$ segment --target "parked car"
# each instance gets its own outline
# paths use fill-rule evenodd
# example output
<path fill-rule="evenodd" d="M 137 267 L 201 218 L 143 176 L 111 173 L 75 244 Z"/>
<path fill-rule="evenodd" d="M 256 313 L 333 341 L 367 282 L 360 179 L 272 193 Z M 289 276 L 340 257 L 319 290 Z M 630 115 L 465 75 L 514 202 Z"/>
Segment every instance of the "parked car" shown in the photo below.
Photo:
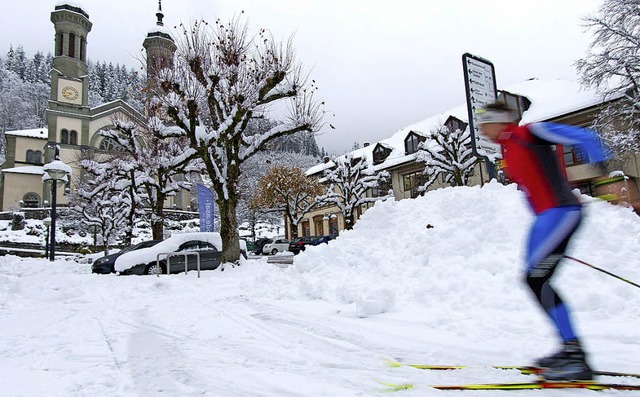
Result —
<path fill-rule="evenodd" d="M 250 240 L 243 238 L 239 239 L 244 242 L 247 248 L 245 248 L 249 251 L 253 251 L 254 249 L 254 243 Z"/>
<path fill-rule="evenodd" d="M 163 240 L 150 240 L 148 241 L 140 242 L 140 243 L 126 247 L 118 252 L 98 259 L 93 262 L 92 267 L 92 273 L 101 274 L 106 274 L 115 273 L 114 265 L 117 258 L 125 253 L 145 248 L 151 247 L 157 244 Z"/>
<path fill-rule="evenodd" d="M 274 255 L 280 252 L 288 251 L 289 245 L 289 241 L 285 239 L 274 239 L 273 242 L 265 244 L 262 250 L 263 254 L 269 254 Z"/>
<path fill-rule="evenodd" d="M 264 245 L 268 243 L 272 243 L 273 240 L 268 238 L 260 238 L 254 242 L 254 247 L 253 252 L 256 256 L 262 254 Z"/>
<path fill-rule="evenodd" d="M 211 232 L 204 233 L 188 233 L 174 235 L 151 247 L 139 249 L 135 251 L 128 252 L 118 257 L 115 262 L 115 270 L 123 275 L 134 274 L 138 275 L 153 274 L 179 273 L 185 271 L 185 255 L 180 255 L 167 258 L 167 255 L 160 255 L 160 267 L 157 266 L 158 254 L 175 253 L 192 253 L 187 258 L 187 270 L 197 270 L 197 257 L 194 252 L 200 253 L 200 270 L 213 270 L 219 267 L 221 263 L 222 241 L 219 233 Z"/>
<path fill-rule="evenodd" d="M 334 238 L 334 236 L 324 235 L 320 236 L 316 236 L 315 240 L 313 241 L 311 245 L 315 246 L 325 243 L 323 244 L 328 244 L 328 242 Z"/>
<path fill-rule="evenodd" d="M 290 242 L 288 250 L 297 255 L 300 251 L 304 251 L 306 246 L 312 244 L 316 237 L 312 236 L 306 236 L 304 237 L 299 237 Z"/>

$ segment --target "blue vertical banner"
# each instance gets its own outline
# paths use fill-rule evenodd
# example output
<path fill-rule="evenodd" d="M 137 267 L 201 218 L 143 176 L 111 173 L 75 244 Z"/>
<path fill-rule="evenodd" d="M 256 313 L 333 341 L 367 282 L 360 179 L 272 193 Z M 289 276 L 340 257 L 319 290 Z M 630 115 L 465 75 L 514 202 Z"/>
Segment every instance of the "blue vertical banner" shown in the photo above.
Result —
<path fill-rule="evenodd" d="M 208 188 L 201 184 L 197 184 L 198 192 L 198 203 L 200 223 L 200 232 L 214 232 L 214 199 L 213 192 Z"/>

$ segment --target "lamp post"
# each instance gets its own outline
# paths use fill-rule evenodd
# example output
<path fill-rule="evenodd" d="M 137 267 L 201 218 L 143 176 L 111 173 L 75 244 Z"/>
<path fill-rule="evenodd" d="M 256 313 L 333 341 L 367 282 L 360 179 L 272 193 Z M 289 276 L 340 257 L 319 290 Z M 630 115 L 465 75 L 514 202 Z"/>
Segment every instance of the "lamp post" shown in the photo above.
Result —
<path fill-rule="evenodd" d="M 42 222 L 46 227 L 46 231 L 45 250 L 45 257 L 49 258 L 49 238 L 50 234 L 51 218 L 49 217 L 45 217 Z"/>
<path fill-rule="evenodd" d="M 51 181 L 51 225 L 49 255 L 49 259 L 52 263 L 55 259 L 55 243 L 56 221 L 56 205 L 57 187 L 58 181 L 68 181 L 68 176 L 71 175 L 71 167 L 63 163 L 59 158 L 59 146 L 56 145 L 55 150 L 55 160 L 46 164 L 43 168 L 46 174 L 42 176 L 44 181 Z"/>

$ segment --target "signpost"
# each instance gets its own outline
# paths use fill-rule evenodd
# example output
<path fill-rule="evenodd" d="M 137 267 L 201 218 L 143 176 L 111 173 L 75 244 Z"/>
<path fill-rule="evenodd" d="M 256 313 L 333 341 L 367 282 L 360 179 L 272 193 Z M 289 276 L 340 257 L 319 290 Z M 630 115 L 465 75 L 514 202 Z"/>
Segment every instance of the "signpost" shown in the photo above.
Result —
<path fill-rule="evenodd" d="M 472 147 L 475 155 L 484 159 L 486 164 L 490 179 L 496 178 L 495 161 L 501 157 L 500 145 L 492 142 L 480 134 L 477 122 L 476 110 L 481 108 L 487 104 L 495 101 L 497 97 L 497 92 L 494 66 L 491 62 L 483 58 L 475 56 L 466 52 L 462 57 L 464 74 L 469 123 L 472 140 Z"/>

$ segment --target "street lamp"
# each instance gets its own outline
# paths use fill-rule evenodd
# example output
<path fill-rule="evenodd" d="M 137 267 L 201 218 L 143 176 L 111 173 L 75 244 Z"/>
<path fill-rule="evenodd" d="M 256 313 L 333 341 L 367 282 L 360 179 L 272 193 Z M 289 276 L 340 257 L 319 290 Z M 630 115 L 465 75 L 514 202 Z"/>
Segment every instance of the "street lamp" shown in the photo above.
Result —
<path fill-rule="evenodd" d="M 68 177 L 72 172 L 71 167 L 63 163 L 59 158 L 59 146 L 56 145 L 55 152 L 55 160 L 46 164 L 43 168 L 45 173 L 43 176 L 43 181 L 51 181 L 51 225 L 50 242 L 49 259 L 52 263 L 55 259 L 55 242 L 56 220 L 56 199 L 57 185 L 59 181 L 68 182 Z"/>
<path fill-rule="evenodd" d="M 42 220 L 42 222 L 46 227 L 46 231 L 45 250 L 45 257 L 49 258 L 49 238 L 50 234 L 51 218 L 47 217 Z"/>

